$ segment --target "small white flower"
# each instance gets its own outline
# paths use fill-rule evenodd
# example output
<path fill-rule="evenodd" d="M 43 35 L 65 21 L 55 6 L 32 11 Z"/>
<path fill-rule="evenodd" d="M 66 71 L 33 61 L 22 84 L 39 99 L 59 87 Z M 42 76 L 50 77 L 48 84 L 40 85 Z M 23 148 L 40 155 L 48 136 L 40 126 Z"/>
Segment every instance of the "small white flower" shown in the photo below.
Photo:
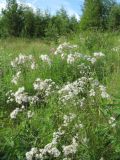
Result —
<path fill-rule="evenodd" d="M 31 68 L 33 71 L 36 67 L 35 62 L 32 62 L 31 67 Z"/>
<path fill-rule="evenodd" d="M 77 139 L 73 138 L 73 141 L 71 145 L 61 147 L 63 148 L 64 157 L 65 156 L 67 156 L 71 154 L 75 154 L 77 152 L 77 148 L 78 144 L 77 145 L 76 140 Z"/>
<path fill-rule="evenodd" d="M 13 82 L 16 86 L 20 77 L 21 71 L 18 71 L 14 77 L 13 75 L 13 79 L 11 80 L 12 84 Z"/>
<path fill-rule="evenodd" d="M 26 155 L 26 160 L 32 160 L 33 158 L 33 154 L 31 152 L 27 152 Z"/>
<path fill-rule="evenodd" d="M 97 52 L 93 53 L 94 57 L 99 58 L 100 57 L 104 57 L 105 55 L 101 52 Z"/>
<path fill-rule="evenodd" d="M 16 119 L 16 117 L 21 110 L 18 108 L 17 108 L 11 112 L 10 117 L 12 119 Z"/>
<path fill-rule="evenodd" d="M 93 96 L 94 97 L 95 96 L 95 92 L 94 89 L 92 89 L 89 91 L 89 95 L 92 97 Z"/>
<path fill-rule="evenodd" d="M 75 58 L 73 54 L 69 54 L 67 58 L 67 63 L 69 64 L 73 64 L 75 62 Z"/>
<path fill-rule="evenodd" d="M 117 126 L 116 125 L 115 120 L 117 120 L 113 117 L 110 117 L 109 121 L 107 122 L 113 127 Z"/>
<path fill-rule="evenodd" d="M 32 111 L 28 111 L 27 114 L 28 118 L 32 118 L 34 114 Z"/>
<path fill-rule="evenodd" d="M 56 147 L 55 147 L 50 150 L 52 151 L 50 151 L 53 156 L 57 158 L 58 157 L 59 157 L 61 153 L 60 152 Z"/>
<path fill-rule="evenodd" d="M 48 55 L 41 55 L 40 58 L 43 62 L 47 62 L 50 66 L 51 64 L 51 60 Z"/>
<path fill-rule="evenodd" d="M 91 58 L 90 61 L 93 65 L 96 61 L 96 58 Z"/>

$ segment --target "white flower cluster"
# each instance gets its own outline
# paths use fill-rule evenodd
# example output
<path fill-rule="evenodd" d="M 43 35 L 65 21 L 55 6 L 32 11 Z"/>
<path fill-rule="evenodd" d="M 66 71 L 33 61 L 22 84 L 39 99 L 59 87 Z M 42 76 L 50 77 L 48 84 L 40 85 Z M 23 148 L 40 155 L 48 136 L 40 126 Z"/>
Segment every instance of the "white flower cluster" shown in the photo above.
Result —
<path fill-rule="evenodd" d="M 44 159 L 49 158 L 47 157 L 51 156 L 55 158 L 59 157 L 61 153 L 57 148 L 56 146 L 58 142 L 58 140 L 64 133 L 65 132 L 60 129 L 62 128 L 59 128 L 58 131 L 53 133 L 53 137 L 52 142 L 48 144 L 43 148 L 41 149 L 37 149 L 37 150 L 36 154 L 35 151 L 33 154 L 32 150 L 26 153 L 26 158 L 27 160 L 31 160 L 35 157 L 37 159 L 43 160 Z"/>
<path fill-rule="evenodd" d="M 70 113 L 69 115 L 65 115 L 64 117 L 64 121 L 62 126 L 58 128 L 58 131 L 53 133 L 53 137 L 51 143 L 48 143 L 45 147 L 41 149 L 33 148 L 28 152 L 26 154 L 26 159 L 29 160 L 37 159 L 42 160 L 47 159 L 52 156 L 54 158 L 55 158 L 59 157 L 63 152 L 64 156 L 66 156 L 72 153 L 73 154 L 75 154 L 77 150 L 77 146 L 78 146 L 76 142 L 76 136 L 73 138 L 72 143 L 71 145 L 67 146 L 63 146 L 63 151 L 61 152 L 57 147 L 57 146 L 60 141 L 60 139 L 65 133 L 64 129 L 65 129 L 65 126 L 69 126 L 67 125 L 70 124 L 76 116 L 74 115 L 76 114 Z M 63 130 L 62 128 L 63 126 L 64 128 Z"/>
<path fill-rule="evenodd" d="M 38 104 L 36 103 L 40 101 L 40 99 L 37 94 L 35 95 L 27 97 L 29 98 L 29 101 L 31 105 L 36 104 Z"/>
<path fill-rule="evenodd" d="M 26 159 L 29 160 L 33 160 L 34 155 L 37 153 L 37 148 L 33 148 L 28 152 L 26 154 Z"/>
<path fill-rule="evenodd" d="M 14 93 L 11 89 L 7 94 L 6 92 L 6 96 L 8 96 L 7 104 L 8 103 L 13 102 L 14 101 L 18 104 L 22 105 L 26 103 L 28 103 L 29 98 L 28 97 L 27 93 L 25 92 L 25 88 L 23 87 L 22 87 L 18 88 L 18 90 Z"/>
<path fill-rule="evenodd" d="M 68 126 L 70 122 L 71 122 L 75 119 L 76 115 L 72 113 L 68 114 L 70 115 L 64 115 L 63 120 L 64 118 L 63 126 Z"/>
<path fill-rule="evenodd" d="M 67 54 L 63 52 L 63 49 L 67 46 L 66 42 L 65 45 L 62 46 L 61 44 L 57 49 L 54 54 L 56 55 L 61 54 L 61 58 L 64 59 L 65 59 L 66 56 L 67 62 L 68 64 L 72 64 L 81 59 L 88 61 L 93 64 L 98 60 L 96 59 L 98 59 L 105 56 L 102 52 L 97 52 L 93 53 L 93 56 L 87 55 L 82 54 L 78 52 L 73 52 L 72 54 L 70 50 L 70 54 Z M 72 47 L 71 48 L 75 48 L 78 46 L 74 45 L 70 45 L 69 46 L 68 48 L 70 48 L 70 46 Z"/>
<path fill-rule="evenodd" d="M 11 112 L 10 117 L 12 119 L 16 119 L 16 118 L 18 114 L 18 113 L 22 111 L 20 108 L 17 108 Z"/>
<path fill-rule="evenodd" d="M 20 77 L 21 71 L 19 71 L 15 74 L 17 75 L 14 75 L 12 81 L 11 79 L 12 84 L 13 82 L 16 86 Z"/>
<path fill-rule="evenodd" d="M 56 86 L 55 82 L 54 82 L 50 79 L 41 80 L 40 78 L 37 78 L 33 84 L 34 89 L 39 92 L 44 93 L 45 96 L 49 96 L 52 92 L 53 91 L 55 90 L 57 86 Z"/>
<path fill-rule="evenodd" d="M 101 52 L 95 52 L 93 53 L 94 57 L 98 58 L 106 56 Z"/>
<path fill-rule="evenodd" d="M 12 90 L 11 90 L 7 92 L 6 95 L 8 98 L 7 99 L 7 103 L 13 102 L 14 100 L 14 94 Z"/>
<path fill-rule="evenodd" d="M 40 55 L 40 59 L 44 62 L 49 63 L 47 64 L 51 65 L 51 60 L 49 56 L 47 55 Z"/>
<path fill-rule="evenodd" d="M 27 115 L 29 119 L 33 117 L 34 113 L 35 112 L 29 111 L 28 110 Z"/>
<path fill-rule="evenodd" d="M 77 60 L 83 57 L 84 56 L 80 53 L 75 52 L 74 54 L 68 54 L 67 57 L 67 62 L 68 64 L 72 64 Z"/>
<path fill-rule="evenodd" d="M 27 93 L 25 92 L 25 88 L 23 87 L 22 87 L 18 88 L 18 89 L 14 94 L 15 99 L 16 103 L 21 104 L 21 105 L 25 103 L 29 103 L 27 102 L 29 101 Z"/>
<path fill-rule="evenodd" d="M 66 49 L 70 49 L 77 48 L 77 45 L 73 45 L 69 43 L 65 43 L 67 42 L 64 43 L 59 45 L 55 52 L 54 51 L 54 55 L 63 54 L 63 50 Z"/>
<path fill-rule="evenodd" d="M 95 97 L 96 95 L 97 94 L 98 95 L 97 91 L 98 93 L 100 90 L 100 94 L 103 99 L 109 99 L 110 97 L 110 96 L 106 91 L 106 87 L 100 84 L 99 85 L 99 81 L 95 79 L 91 79 L 91 87 L 92 87 L 89 92 L 89 96 L 91 97 Z"/>
<path fill-rule="evenodd" d="M 65 103 L 70 100 L 74 98 L 79 94 L 84 92 L 85 88 L 86 85 L 88 81 L 86 77 L 82 77 L 77 80 L 71 83 L 69 83 L 66 85 L 62 87 L 63 88 L 58 91 L 58 92 L 61 96 L 60 97 L 60 102 L 61 100 L 64 104 Z"/>
<path fill-rule="evenodd" d="M 88 61 L 92 63 L 93 65 L 97 60 L 98 59 L 105 56 L 102 52 L 95 52 L 94 54 L 93 52 L 93 57 L 89 56 L 86 57 Z"/>
<path fill-rule="evenodd" d="M 84 60 L 86 60 L 92 63 L 93 65 L 97 60 L 99 58 L 105 56 L 102 52 L 95 52 L 93 55 L 93 57 L 91 56 L 86 55 L 76 52 L 72 54 L 68 54 L 67 58 L 67 62 L 68 64 L 72 64 L 76 61 L 81 59 L 80 58 Z"/>
<path fill-rule="evenodd" d="M 112 126 L 110 127 L 115 127 L 116 125 L 115 121 L 116 121 L 115 117 L 110 117 L 109 121 L 107 122 Z"/>
<path fill-rule="evenodd" d="M 106 91 L 106 87 L 102 85 L 99 85 L 99 86 L 101 93 L 101 97 L 104 98 L 108 98 L 106 99 L 110 98 L 110 96 Z"/>
<path fill-rule="evenodd" d="M 20 65 L 22 65 L 25 64 L 28 60 L 31 64 L 31 69 L 35 69 L 36 67 L 34 59 L 32 55 L 27 56 L 22 54 L 19 55 L 19 56 L 14 59 L 16 60 L 11 61 L 11 66 L 14 68 L 16 68 Z"/>
<path fill-rule="evenodd" d="M 17 88 L 19 89 L 15 92 L 14 93 L 11 89 L 6 95 L 8 98 L 7 103 L 13 102 L 14 101 L 19 105 L 23 106 L 27 106 L 41 102 L 41 100 L 45 100 L 45 98 L 49 96 L 51 94 L 56 90 L 58 86 L 56 86 L 55 82 L 54 82 L 50 79 L 41 80 L 40 78 L 37 78 L 33 84 L 34 90 L 36 90 L 37 91 L 35 95 L 31 96 L 30 97 L 26 91 L 25 93 L 25 88 L 23 87 Z M 28 118 L 31 118 L 32 117 L 32 113 L 28 112 Z M 12 114 L 16 113 L 18 114 L 19 112 L 17 113 L 18 109 L 14 111 L 13 112 Z M 12 117 L 11 115 L 10 117 Z"/>
<path fill-rule="evenodd" d="M 78 145 L 75 138 L 72 139 L 72 144 L 67 146 L 63 146 L 63 150 L 64 156 L 68 156 L 69 155 L 74 154 L 78 151 L 77 150 Z"/>
<path fill-rule="evenodd" d="M 93 95 L 93 98 L 96 94 L 94 89 L 92 89 L 89 91 L 89 95 L 92 97 Z"/>
<path fill-rule="evenodd" d="M 97 61 L 96 58 L 88 56 L 87 59 L 87 60 L 93 64 Z"/>
<path fill-rule="evenodd" d="M 113 48 L 112 47 L 112 51 L 117 52 L 120 50 L 120 47 L 118 46 Z"/>

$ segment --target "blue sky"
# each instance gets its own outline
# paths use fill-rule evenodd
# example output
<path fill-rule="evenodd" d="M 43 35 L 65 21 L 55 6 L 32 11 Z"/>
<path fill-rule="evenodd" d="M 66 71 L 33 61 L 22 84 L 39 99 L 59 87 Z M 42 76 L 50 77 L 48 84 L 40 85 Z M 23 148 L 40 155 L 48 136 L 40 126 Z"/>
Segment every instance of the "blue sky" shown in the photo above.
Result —
<path fill-rule="evenodd" d="M 36 7 L 36 6 L 42 9 L 42 10 L 49 9 L 52 14 L 54 14 L 56 11 L 57 10 L 60 8 L 62 7 L 60 6 L 64 6 L 64 7 L 68 12 L 69 15 L 75 14 L 78 18 L 79 14 L 81 14 L 81 8 L 83 4 L 84 0 L 26 0 L 26 3 L 29 3 Z"/>
<path fill-rule="evenodd" d="M 60 10 L 61 6 L 65 6 L 64 7 L 68 12 L 69 15 L 73 15 L 74 14 L 79 20 L 79 14 L 80 16 L 82 12 L 81 11 L 84 0 L 18 0 L 18 2 L 24 3 L 30 6 L 31 8 L 32 6 L 34 10 L 37 8 L 39 8 L 43 10 L 44 10 L 48 9 L 53 15 L 59 8 Z M 7 0 L 0 0 L 0 11 L 3 6 L 4 9 L 5 5 L 5 1 Z M 120 0 L 116 0 L 119 2 L 120 2 Z"/>

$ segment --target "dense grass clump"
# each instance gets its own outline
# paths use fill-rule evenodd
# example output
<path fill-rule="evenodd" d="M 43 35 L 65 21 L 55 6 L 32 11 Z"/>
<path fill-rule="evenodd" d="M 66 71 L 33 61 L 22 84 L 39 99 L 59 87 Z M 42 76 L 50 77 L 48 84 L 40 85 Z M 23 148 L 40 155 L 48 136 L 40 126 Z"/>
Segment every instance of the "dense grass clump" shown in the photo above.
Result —
<path fill-rule="evenodd" d="M 59 39 L 58 43 L 41 41 L 38 39 L 33 40 L 23 39 L 14 39 L 0 40 L 0 96 L 1 118 L 2 126 L 0 135 L 1 141 L 1 160 L 21 160 L 25 159 L 30 160 L 34 159 L 59 160 L 119 160 L 120 156 L 120 102 L 120 46 L 120 37 L 118 33 L 94 33 L 88 32 L 72 37 Z"/>

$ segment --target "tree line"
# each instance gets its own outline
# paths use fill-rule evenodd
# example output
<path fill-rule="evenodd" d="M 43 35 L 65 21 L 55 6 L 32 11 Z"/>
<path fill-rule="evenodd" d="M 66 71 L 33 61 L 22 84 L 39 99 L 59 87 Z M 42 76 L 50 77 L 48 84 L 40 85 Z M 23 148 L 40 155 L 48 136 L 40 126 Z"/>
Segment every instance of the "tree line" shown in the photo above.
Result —
<path fill-rule="evenodd" d="M 22 4 L 18 4 L 16 0 L 6 0 L 7 4 L 5 9 L 3 9 L 0 18 L 0 37 L 6 37 L 10 36 L 19 37 L 32 37 L 45 38 L 45 37 L 54 39 L 60 36 L 61 36 L 78 32 L 81 30 L 86 30 L 90 29 L 95 30 L 119 30 L 120 28 L 120 4 L 117 3 L 113 0 L 84 0 L 83 13 L 79 21 L 78 21 L 74 15 L 70 17 L 67 12 L 63 7 L 59 10 L 57 11 L 55 15 L 51 15 L 48 11 L 42 12 L 39 8 L 36 12 L 31 8 Z"/>
<path fill-rule="evenodd" d="M 83 14 L 81 18 L 80 25 L 82 30 L 90 29 L 99 30 L 97 29 L 106 30 L 120 30 L 120 4 L 118 3 L 114 0 L 84 0 Z"/>
<path fill-rule="evenodd" d="M 67 12 L 63 7 L 59 10 L 57 11 L 55 15 L 52 16 L 48 11 L 42 12 L 39 8 L 36 12 L 31 8 L 27 6 L 20 4 L 18 4 L 16 0 L 7 0 L 7 4 L 6 9 L 3 9 L 2 12 L 0 19 L 0 36 L 10 36 L 21 37 L 19 36 L 28 37 L 40 37 L 38 38 L 47 37 L 52 37 L 54 38 L 59 36 L 68 34 L 74 32 L 76 32 L 78 29 L 78 22 L 75 16 L 74 15 L 70 17 L 68 16 Z"/>

